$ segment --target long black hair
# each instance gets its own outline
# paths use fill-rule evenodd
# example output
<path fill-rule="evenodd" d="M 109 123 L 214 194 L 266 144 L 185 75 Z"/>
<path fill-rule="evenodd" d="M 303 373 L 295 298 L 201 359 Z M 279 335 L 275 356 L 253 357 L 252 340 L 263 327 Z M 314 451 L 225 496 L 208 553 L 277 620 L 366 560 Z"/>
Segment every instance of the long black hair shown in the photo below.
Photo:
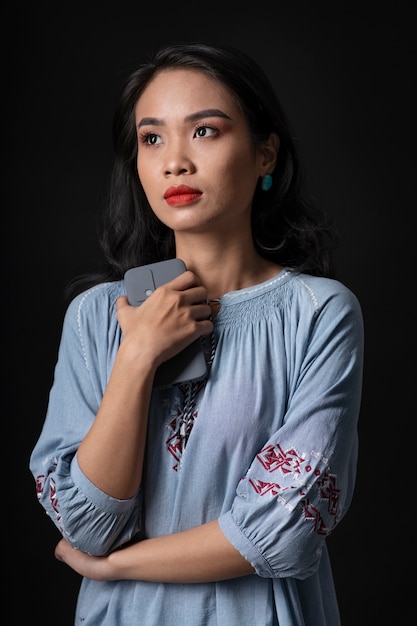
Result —
<path fill-rule="evenodd" d="M 312 201 L 305 190 L 300 161 L 289 124 L 270 82 L 261 67 L 245 53 L 229 46 L 222 46 L 201 42 L 173 44 L 156 51 L 149 60 L 130 75 L 121 90 L 113 121 L 113 136 L 115 157 L 107 205 L 102 219 L 100 241 L 105 261 L 102 271 L 73 280 L 67 291 L 68 295 L 98 282 L 121 279 L 130 267 L 175 257 L 174 233 L 156 217 L 149 204 L 138 176 L 136 162 L 138 149 L 134 113 L 135 105 L 144 90 L 157 73 L 170 68 L 194 68 L 204 71 L 231 91 L 247 119 L 252 139 L 256 144 L 264 141 L 275 131 L 281 140 L 271 190 L 262 191 L 259 180 L 252 203 L 252 230 L 255 247 L 262 256 L 281 265 L 314 275 L 334 277 L 334 253 L 338 239 L 330 220 Z"/>

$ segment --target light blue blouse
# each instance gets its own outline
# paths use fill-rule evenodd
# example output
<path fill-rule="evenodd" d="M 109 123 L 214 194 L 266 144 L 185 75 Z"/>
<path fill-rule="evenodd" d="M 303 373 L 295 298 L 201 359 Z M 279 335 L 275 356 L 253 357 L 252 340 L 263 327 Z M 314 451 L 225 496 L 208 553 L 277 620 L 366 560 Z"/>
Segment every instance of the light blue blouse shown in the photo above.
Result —
<path fill-rule="evenodd" d="M 186 447 L 182 450 L 179 428 L 187 384 L 153 391 L 143 485 L 135 497 L 121 501 L 106 495 L 87 479 L 77 464 L 77 449 L 97 414 L 122 336 L 115 314 L 115 300 L 125 292 L 124 281 L 101 284 L 77 296 L 67 309 L 45 424 L 30 459 L 39 501 L 60 531 L 76 548 L 100 556 L 136 537 L 165 536 L 217 518 L 226 537 L 255 568 L 256 574 L 232 580 L 205 584 L 162 584 L 138 581 L 98 582 L 82 579 L 74 624 L 106 626 L 337 626 L 340 622 L 326 539 L 344 516 L 352 500 L 356 474 L 358 445 L 357 424 L 360 406 L 363 360 L 363 319 L 357 297 L 339 281 L 282 270 L 274 279 L 222 296 L 220 311 L 214 321 L 215 355 L 206 384 L 201 385 L 193 412 L 195 421 Z"/>

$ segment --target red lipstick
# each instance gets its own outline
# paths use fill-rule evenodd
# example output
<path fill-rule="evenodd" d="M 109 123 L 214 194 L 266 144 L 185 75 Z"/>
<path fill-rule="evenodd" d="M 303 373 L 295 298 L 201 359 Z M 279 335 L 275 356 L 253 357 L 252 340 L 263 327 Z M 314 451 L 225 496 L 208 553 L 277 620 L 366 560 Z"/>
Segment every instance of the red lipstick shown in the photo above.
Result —
<path fill-rule="evenodd" d="M 186 185 L 181 185 L 177 186 L 172 186 L 167 189 L 164 195 L 164 198 L 170 206 L 182 206 L 190 204 L 198 200 L 202 196 L 202 192 L 200 190 L 192 188 Z"/>

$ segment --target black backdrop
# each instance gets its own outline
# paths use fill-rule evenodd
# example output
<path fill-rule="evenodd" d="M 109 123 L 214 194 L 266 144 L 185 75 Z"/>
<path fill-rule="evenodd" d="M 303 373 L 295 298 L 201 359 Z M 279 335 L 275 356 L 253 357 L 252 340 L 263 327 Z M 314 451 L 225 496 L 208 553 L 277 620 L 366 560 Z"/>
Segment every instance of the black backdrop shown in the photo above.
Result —
<path fill-rule="evenodd" d="M 361 445 L 356 493 L 350 512 L 329 541 L 344 625 L 391 623 L 411 624 L 411 580 L 409 570 L 414 565 L 413 456 L 415 447 L 410 428 L 415 415 L 413 387 L 415 376 L 415 297 L 411 262 L 415 247 L 412 237 L 415 208 L 416 137 L 415 133 L 416 42 L 412 3 L 382 6 L 364 2 L 357 7 L 342 3 L 276 2 L 251 3 L 249 7 L 216 1 L 199 5 L 187 2 L 167 7 L 120 1 L 112 4 L 41 3 L 2 9 L 2 204 L 2 283 L 4 471 L 3 522 L 4 568 L 11 594 L 2 601 L 11 614 L 8 623 L 71 626 L 79 578 L 52 556 L 59 535 L 36 501 L 34 482 L 28 470 L 28 457 L 42 427 L 65 308 L 63 292 L 68 279 L 93 267 L 99 256 L 94 222 L 102 206 L 112 162 L 111 121 L 116 96 L 124 78 L 144 57 L 144 53 L 160 44 L 183 39 L 223 41 L 243 48 L 261 63 L 274 82 L 295 131 L 312 193 L 332 216 L 342 236 L 337 276 L 357 294 L 363 306 L 366 335 L 364 390 L 360 422 Z"/>

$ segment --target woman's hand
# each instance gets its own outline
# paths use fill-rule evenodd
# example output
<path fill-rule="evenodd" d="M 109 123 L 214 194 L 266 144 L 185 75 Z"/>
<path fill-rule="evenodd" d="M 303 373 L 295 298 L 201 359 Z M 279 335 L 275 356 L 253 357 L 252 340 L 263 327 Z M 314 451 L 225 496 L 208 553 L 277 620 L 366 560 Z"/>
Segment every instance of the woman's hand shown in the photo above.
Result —
<path fill-rule="evenodd" d="M 93 556 L 85 553 L 72 547 L 65 539 L 61 539 L 55 549 L 55 557 L 69 566 L 80 575 L 93 580 L 100 581 L 111 580 L 110 565 L 106 556 Z"/>
<path fill-rule="evenodd" d="M 208 320 L 212 312 L 206 301 L 207 295 L 206 290 L 200 283 L 196 275 L 190 271 L 186 271 L 171 281 L 157 288 L 140 307 L 129 306 L 126 296 L 119 297 L 116 303 L 118 321 L 124 334 L 124 341 L 130 344 L 129 352 L 133 357 L 136 350 L 140 352 L 141 356 L 147 355 L 147 362 L 152 363 L 157 367 L 163 362 L 168 360 L 198 338 L 209 335 L 213 329 L 212 320 Z"/>

